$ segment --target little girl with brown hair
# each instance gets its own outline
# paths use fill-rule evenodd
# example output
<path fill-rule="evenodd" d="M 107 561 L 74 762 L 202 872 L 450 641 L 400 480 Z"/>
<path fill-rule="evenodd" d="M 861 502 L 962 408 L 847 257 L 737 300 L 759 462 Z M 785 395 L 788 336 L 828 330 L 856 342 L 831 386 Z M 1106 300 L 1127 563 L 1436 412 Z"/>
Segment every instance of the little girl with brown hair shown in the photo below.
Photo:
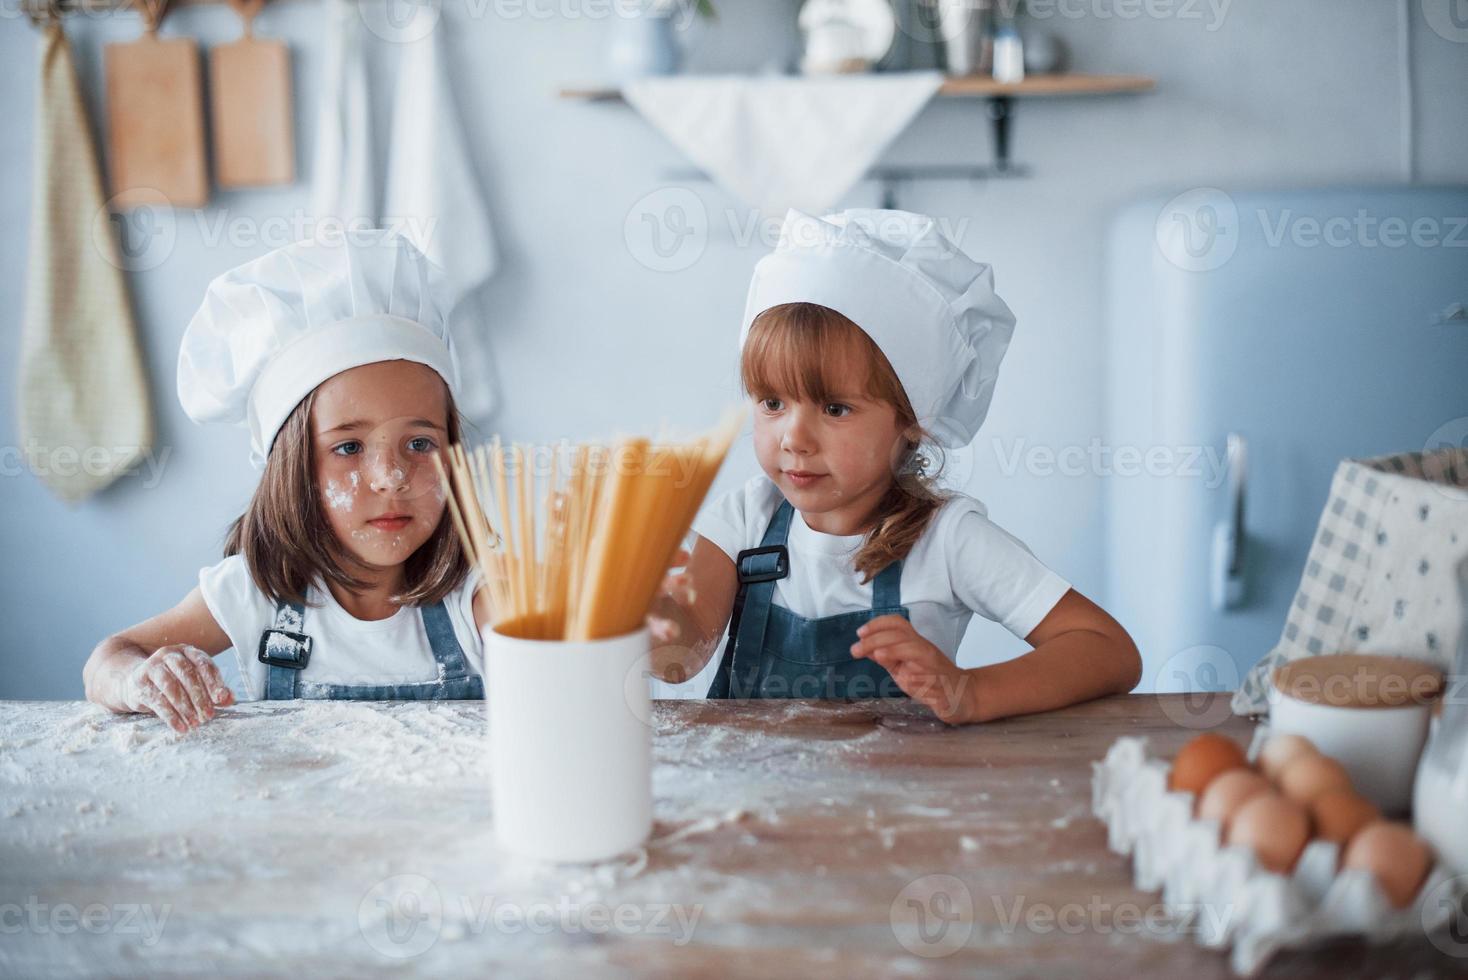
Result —
<path fill-rule="evenodd" d="M 754 403 L 754 448 L 763 474 L 709 506 L 694 525 L 697 538 L 683 574 L 673 577 L 658 607 L 654 673 L 675 684 L 701 671 L 729 633 L 709 698 L 914 697 L 950 724 L 1042 711 L 1133 688 L 1140 675 L 1140 657 L 1126 630 L 988 518 L 982 502 L 935 489 L 932 446 L 955 448 L 969 444 L 985 416 L 1015 319 L 993 290 L 992 273 L 940 234 L 931 218 L 904 212 L 853 210 L 823 220 L 792 210 L 775 252 L 758 263 L 740 336 L 742 385 Z M 958 647 L 973 613 L 997 621 L 1035 648 L 1008 662 L 964 670 L 954 664 Z"/>
<path fill-rule="evenodd" d="M 151 712 L 182 733 L 208 720 L 235 699 L 211 658 L 233 646 L 248 699 L 438 699 L 483 697 L 481 628 L 488 610 L 474 600 L 477 576 L 449 522 L 433 456 L 459 438 L 456 359 L 444 312 L 433 299 L 439 272 L 402 236 L 382 235 L 369 242 L 303 242 L 280 249 L 216 278 L 182 339 L 178 376 L 179 399 L 193 420 L 245 423 L 251 434 L 252 460 L 264 469 L 252 499 L 229 533 L 223 561 L 200 572 L 199 583 L 176 607 L 107 638 L 94 650 L 83 671 L 87 698 L 118 712 Z"/>

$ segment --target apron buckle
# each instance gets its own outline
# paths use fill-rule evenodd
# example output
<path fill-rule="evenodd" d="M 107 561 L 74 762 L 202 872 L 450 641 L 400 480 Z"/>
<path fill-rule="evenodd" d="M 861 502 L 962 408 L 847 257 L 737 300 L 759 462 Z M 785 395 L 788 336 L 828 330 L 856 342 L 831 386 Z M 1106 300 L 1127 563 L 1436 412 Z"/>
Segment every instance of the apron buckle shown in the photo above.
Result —
<path fill-rule="evenodd" d="M 743 550 L 738 553 L 737 564 L 738 576 L 740 584 L 753 584 L 774 581 L 787 577 L 789 573 L 789 554 L 784 544 Z"/>
<path fill-rule="evenodd" d="M 290 669 L 301 670 L 305 669 L 309 662 L 313 640 L 309 635 L 274 628 L 265 630 L 262 634 L 258 654 L 258 660 L 266 664 Z"/>

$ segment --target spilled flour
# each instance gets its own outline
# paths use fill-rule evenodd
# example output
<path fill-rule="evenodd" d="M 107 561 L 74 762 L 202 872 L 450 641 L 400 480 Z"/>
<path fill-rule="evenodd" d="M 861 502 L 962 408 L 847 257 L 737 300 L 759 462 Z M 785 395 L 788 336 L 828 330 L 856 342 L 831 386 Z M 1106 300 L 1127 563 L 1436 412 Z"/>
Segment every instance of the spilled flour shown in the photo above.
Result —
<path fill-rule="evenodd" d="M 263 960 L 359 976 L 402 966 L 404 923 L 430 922 L 432 942 L 410 954 L 413 973 L 450 976 L 491 964 L 556 963 L 558 968 L 615 969 L 652 949 L 675 950 L 691 940 L 721 946 L 752 941 L 775 908 L 797 901 L 813 915 L 884 922 L 893 893 L 925 867 L 909 856 L 912 842 L 938 840 L 952 867 L 979 860 L 997 833 L 1024 835 L 978 801 L 971 772 L 904 769 L 898 747 L 942 729 L 909 707 L 888 715 L 863 705 L 790 703 L 750 712 L 698 702 L 659 702 L 653 712 L 655 828 L 647 846 L 612 863 L 554 866 L 507 857 L 493 844 L 483 703 L 339 702 L 241 703 L 195 731 L 180 736 L 152 717 L 119 715 L 82 703 L 9 703 L 0 731 L 0 905 L 139 905 L 167 916 L 153 944 L 125 931 L 26 931 L 0 944 L 0 975 L 35 975 L 61 962 L 83 971 L 105 963 L 145 975 L 259 975 Z M 893 884 L 853 890 L 840 875 L 854 862 Z M 619 911 L 627 922 L 604 928 L 599 917 Z M 536 914 L 553 921 L 550 929 L 531 928 Z"/>

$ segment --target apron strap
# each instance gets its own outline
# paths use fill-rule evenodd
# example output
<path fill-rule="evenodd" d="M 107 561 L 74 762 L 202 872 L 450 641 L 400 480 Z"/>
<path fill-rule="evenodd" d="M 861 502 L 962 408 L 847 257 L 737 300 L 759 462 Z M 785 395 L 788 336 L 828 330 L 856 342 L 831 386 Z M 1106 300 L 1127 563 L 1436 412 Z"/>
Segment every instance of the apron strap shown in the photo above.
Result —
<path fill-rule="evenodd" d="M 751 696 L 758 673 L 776 582 L 789 574 L 788 552 L 785 547 L 794 510 L 788 501 L 782 500 L 765 531 L 759 548 L 740 551 L 737 564 L 739 581 L 724 658 L 707 695 L 716 698 L 743 698 Z"/>
<path fill-rule="evenodd" d="M 786 500 L 782 500 L 767 528 L 761 542 L 761 547 L 771 547 L 786 544 L 790 527 L 793 519 L 794 507 Z"/>
<path fill-rule="evenodd" d="M 901 606 L 900 583 L 903 561 L 899 559 L 892 562 L 878 573 L 873 580 L 873 610 L 895 608 Z"/>
<path fill-rule="evenodd" d="M 469 668 L 466 656 L 458 640 L 444 602 L 440 600 L 432 605 L 420 607 L 420 612 L 430 647 L 436 662 L 441 666 L 443 679 L 459 679 L 469 676 Z"/>
<path fill-rule="evenodd" d="M 297 696 L 297 686 L 299 675 L 309 661 L 311 649 L 311 638 L 303 633 L 304 607 L 298 603 L 277 602 L 273 626 L 262 634 L 258 658 L 267 665 L 264 700 L 294 700 Z M 298 666 L 286 666 L 291 662 Z"/>

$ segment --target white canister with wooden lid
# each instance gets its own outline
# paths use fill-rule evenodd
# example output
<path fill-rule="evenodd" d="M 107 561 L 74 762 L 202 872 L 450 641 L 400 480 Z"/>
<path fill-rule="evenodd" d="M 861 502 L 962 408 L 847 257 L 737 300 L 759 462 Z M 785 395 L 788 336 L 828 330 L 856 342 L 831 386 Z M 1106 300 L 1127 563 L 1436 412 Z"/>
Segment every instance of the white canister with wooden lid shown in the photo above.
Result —
<path fill-rule="evenodd" d="M 1385 814 L 1400 815 L 1410 812 L 1415 773 L 1427 735 L 1433 705 L 1442 691 L 1443 673 L 1432 664 L 1403 657 L 1344 653 L 1302 658 L 1280 666 L 1274 672 L 1270 719 L 1270 733 L 1304 735 L 1323 753 L 1345 765 L 1358 792 L 1374 802 Z"/>

